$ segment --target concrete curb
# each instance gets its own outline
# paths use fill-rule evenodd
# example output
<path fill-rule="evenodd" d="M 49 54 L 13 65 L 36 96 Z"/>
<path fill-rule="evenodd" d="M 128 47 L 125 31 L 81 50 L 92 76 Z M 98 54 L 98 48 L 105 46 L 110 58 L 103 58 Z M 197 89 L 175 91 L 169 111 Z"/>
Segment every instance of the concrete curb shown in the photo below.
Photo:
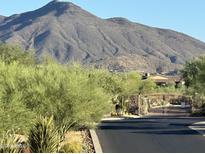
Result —
<path fill-rule="evenodd" d="M 130 118 L 131 119 L 138 119 L 144 117 L 142 116 L 137 116 L 127 115 L 123 115 L 125 116 L 117 117 L 110 117 L 102 118 L 101 121 L 111 121 L 122 120 L 126 120 Z"/>
<path fill-rule="evenodd" d="M 200 134 L 205 137 L 205 125 L 205 121 L 201 121 L 203 122 L 198 122 L 194 123 L 190 126 L 188 127 L 191 129 L 196 131 Z M 203 124 L 204 126 L 199 126 Z"/>
<path fill-rule="evenodd" d="M 91 136 L 95 151 L 95 153 L 103 153 L 99 140 L 99 139 L 94 129 L 90 129 L 92 130 L 89 130 Z"/>

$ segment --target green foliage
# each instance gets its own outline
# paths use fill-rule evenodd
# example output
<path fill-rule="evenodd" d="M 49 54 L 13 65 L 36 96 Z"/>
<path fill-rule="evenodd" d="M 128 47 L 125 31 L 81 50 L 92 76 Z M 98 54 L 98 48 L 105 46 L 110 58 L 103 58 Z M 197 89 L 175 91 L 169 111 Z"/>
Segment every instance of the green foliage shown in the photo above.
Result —
<path fill-rule="evenodd" d="M 82 144 L 80 142 L 76 141 L 71 141 L 73 142 L 68 142 L 66 143 L 61 147 L 59 152 L 62 153 L 81 153 L 83 150 Z"/>
<path fill-rule="evenodd" d="M 132 95 L 141 94 L 143 94 L 151 92 L 155 89 L 156 85 L 152 80 L 146 80 L 142 81 L 140 76 L 139 73 L 133 71 L 133 72 L 124 73 L 114 74 L 106 72 L 101 72 L 101 75 L 98 74 L 98 77 L 95 79 L 100 79 L 99 81 L 99 85 L 103 87 L 106 91 L 107 92 L 112 95 L 112 100 L 113 104 L 118 104 L 121 106 L 123 111 L 126 111 L 129 101 L 129 97 Z"/>
<path fill-rule="evenodd" d="M 0 115 L 1 122 L 0 127 L 0 133 L 9 129 L 14 129 L 20 131 L 17 133 L 27 133 L 35 116 L 37 115 L 48 116 L 53 116 L 55 125 L 61 126 L 66 124 L 69 128 L 74 127 L 74 128 L 85 127 L 93 127 L 95 122 L 99 122 L 102 116 L 112 110 L 112 104 L 111 102 L 112 98 L 121 98 L 117 101 L 125 107 L 128 99 L 132 94 L 141 93 L 146 93 L 152 90 L 155 85 L 151 80 L 141 81 L 140 75 L 136 72 L 122 73 L 117 74 L 111 73 L 104 69 L 88 68 L 83 67 L 77 64 L 61 65 L 56 63 L 48 57 L 49 58 L 42 58 L 41 63 L 36 64 L 34 57 L 27 52 L 22 52 L 21 49 L 13 46 L 4 45 L 0 45 Z"/>
<path fill-rule="evenodd" d="M 13 131 L 7 131 L 7 132 L 3 134 L 0 140 L 0 153 L 20 153 L 21 151 L 20 145 L 20 141 L 19 137 L 17 137 Z"/>
<path fill-rule="evenodd" d="M 193 102 L 192 107 L 196 109 L 195 114 L 196 115 L 204 115 L 205 111 L 204 109 L 205 103 L 205 89 L 204 91 L 205 83 L 205 56 L 202 56 L 197 59 L 190 61 L 192 62 L 187 62 L 184 68 L 181 72 L 185 80 L 187 88 L 186 93 L 190 95 L 192 95 Z"/>
<path fill-rule="evenodd" d="M 44 117 L 39 117 L 32 128 L 31 128 L 28 139 L 29 146 L 32 153 L 56 153 L 58 150 L 60 143 L 60 136 L 57 129 L 54 124 L 53 118 L 52 117 L 48 118 Z"/>
<path fill-rule="evenodd" d="M 122 95 L 129 95 L 127 96 L 134 94 L 135 94 L 139 92 L 139 88 L 141 83 L 142 82 L 139 74 L 135 72 L 130 72 L 122 75 L 123 79 L 121 83 L 122 85 Z"/>
<path fill-rule="evenodd" d="M 139 88 L 139 93 L 142 94 L 149 93 L 153 91 L 156 87 L 156 85 L 152 80 L 148 79 L 147 80 L 143 80 L 140 85 Z"/>
<path fill-rule="evenodd" d="M 21 64 L 28 65 L 34 65 L 36 61 L 35 60 L 34 53 L 30 51 L 28 51 L 22 52 L 21 48 L 17 46 L 13 46 L 4 44 L 0 44 L 0 61 L 2 61 L 6 63 L 7 64 L 9 64 L 13 62 L 17 62 Z"/>
<path fill-rule="evenodd" d="M 13 129 L 17 131 L 19 132 L 17 133 L 24 133 L 29 128 L 33 118 L 34 118 L 35 114 L 30 109 L 26 108 L 25 104 L 22 103 L 22 98 L 23 97 L 22 92 L 27 89 L 22 89 L 23 87 L 19 86 L 26 80 L 22 80 L 21 76 L 22 76 L 21 66 L 20 68 L 15 62 L 11 67 L 11 65 L 7 65 L 4 63 L 0 62 L 0 122 L 1 120 L 0 127 L 0 134 L 5 131 L 8 130 Z"/>
<path fill-rule="evenodd" d="M 65 123 L 69 125 L 81 127 L 82 126 L 92 126 L 94 122 L 98 122 L 105 113 L 109 112 L 111 103 L 109 102 L 111 95 L 99 85 L 98 80 L 89 78 L 90 72 L 95 74 L 95 70 L 89 70 L 77 65 L 62 66 L 54 63 L 46 65 L 26 66 L 15 62 L 10 64 L 5 64 L 4 62 L 0 62 L 0 103 L 1 109 L 0 107 L 1 128 L 1 133 L 2 129 L 15 128 L 19 128 L 25 131 L 29 128 L 33 118 L 36 114 L 43 115 L 54 116 L 55 122 L 58 125 Z"/>
<path fill-rule="evenodd" d="M 103 88 L 105 92 L 112 95 L 116 95 L 120 93 L 122 93 L 123 89 L 122 88 L 122 77 L 118 74 L 113 74 L 109 72 L 106 70 L 90 70 L 90 79 L 93 83 L 94 80 L 99 86 Z"/>
<path fill-rule="evenodd" d="M 162 86 L 156 86 L 154 90 L 153 91 L 153 92 L 158 93 L 173 93 L 180 94 L 184 94 L 185 90 L 185 87 L 181 85 L 179 85 L 181 86 L 176 88 L 174 84 L 168 84 L 170 85 Z"/>
<path fill-rule="evenodd" d="M 191 92 L 193 95 L 193 91 L 194 93 L 198 93 L 202 95 L 205 95 L 205 89 L 204 91 L 205 81 L 205 55 L 204 57 L 200 57 L 197 59 L 190 62 L 187 62 L 184 68 L 181 72 L 185 80 L 187 88 L 188 88 L 189 92 Z"/>
<path fill-rule="evenodd" d="M 185 80 L 185 85 L 188 87 L 192 85 L 196 82 L 196 77 L 199 71 L 199 69 L 197 65 L 197 62 L 195 61 L 190 61 L 192 62 L 188 62 L 186 63 L 184 68 L 181 72 Z"/>

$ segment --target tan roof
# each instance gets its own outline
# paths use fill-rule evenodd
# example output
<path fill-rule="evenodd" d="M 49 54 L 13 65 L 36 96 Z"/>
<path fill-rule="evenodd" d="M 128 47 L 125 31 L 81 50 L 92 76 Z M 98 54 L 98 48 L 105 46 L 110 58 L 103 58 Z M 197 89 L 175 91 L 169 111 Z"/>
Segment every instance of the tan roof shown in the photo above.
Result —
<path fill-rule="evenodd" d="M 150 79 L 154 80 L 154 82 L 159 82 L 172 83 L 170 82 L 174 83 L 172 82 L 178 82 L 182 79 L 181 78 L 180 76 L 168 76 L 156 75 L 154 76 L 150 76 Z"/>
<path fill-rule="evenodd" d="M 151 76 L 150 79 L 157 80 L 168 80 L 168 78 L 161 76 Z"/>

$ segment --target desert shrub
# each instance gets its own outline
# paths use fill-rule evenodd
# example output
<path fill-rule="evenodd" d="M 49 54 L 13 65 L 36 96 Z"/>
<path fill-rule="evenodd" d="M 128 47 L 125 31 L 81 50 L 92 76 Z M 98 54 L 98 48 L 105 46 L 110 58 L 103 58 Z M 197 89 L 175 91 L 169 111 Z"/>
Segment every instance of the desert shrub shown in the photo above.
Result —
<path fill-rule="evenodd" d="M 33 118 L 37 114 L 50 116 L 53 115 L 56 124 L 66 123 L 75 124 L 79 126 L 92 126 L 94 122 L 98 122 L 104 114 L 110 110 L 110 101 L 111 95 L 102 88 L 99 84 L 89 77 L 90 74 L 88 70 L 78 65 L 63 66 L 55 63 L 44 65 L 28 66 L 22 65 L 16 62 L 9 64 L 5 64 L 4 62 L 0 62 L 0 103 L 1 109 L 0 117 L 4 122 L 1 123 L 2 127 L 6 129 L 9 127 L 13 128 L 28 129 Z"/>
<path fill-rule="evenodd" d="M 84 150 L 83 149 L 82 143 L 81 143 L 77 141 L 70 141 L 72 142 L 63 143 L 65 144 L 61 147 L 59 152 L 62 153 L 80 153 Z"/>
<path fill-rule="evenodd" d="M 28 65 L 34 65 L 36 62 L 35 55 L 34 57 L 34 52 L 30 51 L 22 51 L 22 49 L 21 48 L 17 46 L 4 44 L 0 44 L 0 61 L 2 61 L 6 63 L 7 64 L 14 63 L 12 62 L 17 62 L 21 64 Z"/>
<path fill-rule="evenodd" d="M 22 52 L 20 48 L 4 45 L 0 45 L 0 112 L 0 120 L 2 121 L 0 124 L 0 133 L 10 128 L 20 130 L 20 133 L 26 133 L 31 126 L 32 121 L 36 115 L 49 116 L 53 116 L 55 125 L 61 126 L 65 124 L 69 127 L 79 128 L 80 127 L 93 127 L 96 122 L 99 122 L 103 115 L 112 110 L 112 98 L 123 98 L 121 103 L 124 104 L 130 95 L 141 92 L 147 92 L 154 86 L 150 80 L 142 83 L 139 74 L 134 72 L 126 73 L 111 73 L 104 69 L 86 68 L 80 65 L 76 64 L 62 65 L 58 64 L 53 61 L 48 59 L 37 64 L 33 56 L 26 52 Z"/>
<path fill-rule="evenodd" d="M 193 96 L 196 93 L 200 93 L 198 94 L 203 95 L 205 94 L 204 88 L 205 82 L 204 77 L 205 79 L 205 56 L 203 56 L 196 59 L 186 63 L 181 73 L 185 81 L 185 85 L 187 86 L 189 93 L 190 91 Z"/>
<path fill-rule="evenodd" d="M 33 117 L 34 119 L 35 113 L 33 112 L 23 104 L 22 99 L 23 96 L 21 92 L 27 89 L 21 89 L 22 87 L 18 86 L 20 82 L 24 83 L 24 80 L 21 80 L 22 73 L 21 68 L 20 66 L 19 68 L 17 63 L 15 63 L 11 65 L 7 65 L 4 63 L 0 62 L 0 122 L 1 120 L 0 127 L 0 134 L 5 131 L 13 129 L 14 130 L 19 132 L 17 133 L 23 133 L 30 127 Z"/>
<path fill-rule="evenodd" d="M 171 84 L 170 85 L 162 86 L 156 86 L 153 91 L 153 92 L 160 93 L 169 93 L 184 94 L 185 92 L 185 87 L 183 86 L 176 88 L 175 85 Z"/>
<path fill-rule="evenodd" d="M 42 93 L 43 98 L 45 103 L 38 107 L 38 111 L 40 108 L 42 114 L 46 113 L 54 115 L 55 120 L 59 124 L 63 122 L 69 122 L 74 123 L 79 126 L 91 126 L 94 122 L 98 122 L 105 113 L 109 111 L 109 105 L 110 105 L 108 101 L 110 97 L 109 94 L 105 93 L 104 90 L 89 78 L 89 71 L 85 69 L 78 65 L 68 66 L 60 66 L 55 64 L 51 66 L 45 66 L 42 71 L 45 72 L 39 77 L 38 81 L 43 84 L 42 87 L 46 87 Z M 53 101 L 55 103 L 49 103 Z"/>
<path fill-rule="evenodd" d="M 139 91 L 140 94 L 144 94 L 148 93 L 153 92 L 153 91 L 156 87 L 156 85 L 152 80 L 148 79 L 146 80 L 144 80 L 140 82 Z"/>
<path fill-rule="evenodd" d="M 20 145 L 20 141 L 19 137 L 16 136 L 14 132 L 15 131 L 8 131 L 6 132 L 1 136 L 0 141 L 0 153 L 20 153 L 21 151 Z"/>
<path fill-rule="evenodd" d="M 32 153 L 53 153 L 57 152 L 60 144 L 60 136 L 58 130 L 55 126 L 52 117 L 49 118 L 45 117 L 39 117 L 36 121 L 33 127 L 31 128 L 28 139 L 29 146 Z"/>

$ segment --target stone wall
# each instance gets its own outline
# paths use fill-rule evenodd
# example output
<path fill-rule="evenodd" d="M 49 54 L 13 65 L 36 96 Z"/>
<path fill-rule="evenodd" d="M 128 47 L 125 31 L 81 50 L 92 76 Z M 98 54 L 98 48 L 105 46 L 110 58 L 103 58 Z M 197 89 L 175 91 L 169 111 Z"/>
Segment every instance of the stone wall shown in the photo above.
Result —
<path fill-rule="evenodd" d="M 185 102 L 189 104 L 191 104 L 191 100 L 192 101 L 190 97 L 181 95 L 173 94 L 152 94 L 144 96 L 146 97 L 150 100 L 149 103 L 150 107 L 153 108 L 151 107 L 156 107 L 166 105 L 170 103 L 171 104 L 179 105 L 181 102 Z"/>
<path fill-rule="evenodd" d="M 173 94 L 164 94 L 160 93 L 162 94 L 152 94 L 141 96 L 143 95 L 134 95 L 130 97 L 130 102 L 127 109 L 128 113 L 144 115 L 148 114 L 149 109 L 152 108 L 163 106 L 169 104 L 173 104 L 178 105 L 182 102 L 186 102 L 188 104 L 192 104 L 192 100 L 191 97 L 181 95 Z"/>

